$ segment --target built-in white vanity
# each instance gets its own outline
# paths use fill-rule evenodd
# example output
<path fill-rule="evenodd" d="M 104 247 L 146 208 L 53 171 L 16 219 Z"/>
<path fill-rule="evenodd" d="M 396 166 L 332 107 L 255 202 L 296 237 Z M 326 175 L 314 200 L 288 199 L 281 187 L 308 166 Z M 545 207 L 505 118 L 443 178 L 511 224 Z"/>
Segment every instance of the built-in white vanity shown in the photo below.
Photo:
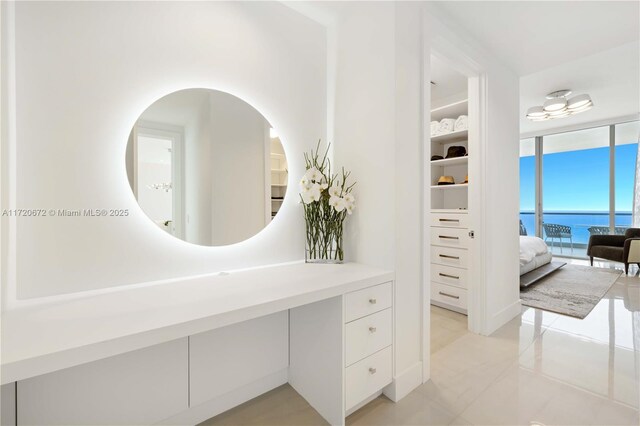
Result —
<path fill-rule="evenodd" d="M 196 424 L 288 381 L 330 424 L 343 425 L 345 416 L 381 392 L 394 379 L 393 273 L 359 264 L 330 265 L 295 263 L 142 285 L 65 298 L 53 302 L 5 311 L 2 321 L 2 424 L 30 425 L 35 424 Z"/>

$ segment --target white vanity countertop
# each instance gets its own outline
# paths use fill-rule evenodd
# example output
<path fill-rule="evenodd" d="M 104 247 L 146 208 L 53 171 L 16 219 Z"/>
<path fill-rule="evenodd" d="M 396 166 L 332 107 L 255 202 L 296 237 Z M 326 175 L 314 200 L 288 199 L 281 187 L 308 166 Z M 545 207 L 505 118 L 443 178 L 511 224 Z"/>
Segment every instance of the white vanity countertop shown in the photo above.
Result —
<path fill-rule="evenodd" d="M 297 263 L 288 265 L 267 267 L 221 275 L 215 275 L 175 280 L 155 285 L 128 289 L 10 310 L 2 314 L 1 384 L 4 384 L 180 338 L 336 296 L 373 285 L 393 280 L 393 272 L 354 263 L 335 265 Z"/>

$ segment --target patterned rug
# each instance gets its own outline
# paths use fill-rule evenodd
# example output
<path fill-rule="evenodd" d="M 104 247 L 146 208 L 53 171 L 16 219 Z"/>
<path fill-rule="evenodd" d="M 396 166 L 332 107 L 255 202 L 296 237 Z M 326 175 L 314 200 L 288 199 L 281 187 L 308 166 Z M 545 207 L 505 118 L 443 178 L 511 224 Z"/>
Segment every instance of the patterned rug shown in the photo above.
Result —
<path fill-rule="evenodd" d="M 623 272 L 607 269 L 593 267 L 569 264 L 534 284 L 521 290 L 521 299 L 523 305 L 582 319 L 586 317 Z"/>

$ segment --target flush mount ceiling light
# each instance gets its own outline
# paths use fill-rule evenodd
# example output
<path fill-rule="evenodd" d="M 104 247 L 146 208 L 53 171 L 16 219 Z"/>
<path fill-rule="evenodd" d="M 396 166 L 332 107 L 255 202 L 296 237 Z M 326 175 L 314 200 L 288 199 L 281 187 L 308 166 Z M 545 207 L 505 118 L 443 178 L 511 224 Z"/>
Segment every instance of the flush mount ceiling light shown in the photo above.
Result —
<path fill-rule="evenodd" d="M 542 106 L 534 106 L 528 109 L 526 117 L 532 121 L 545 121 L 551 119 L 562 118 L 588 110 L 593 107 L 593 102 L 588 94 L 584 94 L 578 95 L 568 98 L 571 94 L 571 90 L 564 89 L 549 93 L 546 97 L 547 99 Z"/>

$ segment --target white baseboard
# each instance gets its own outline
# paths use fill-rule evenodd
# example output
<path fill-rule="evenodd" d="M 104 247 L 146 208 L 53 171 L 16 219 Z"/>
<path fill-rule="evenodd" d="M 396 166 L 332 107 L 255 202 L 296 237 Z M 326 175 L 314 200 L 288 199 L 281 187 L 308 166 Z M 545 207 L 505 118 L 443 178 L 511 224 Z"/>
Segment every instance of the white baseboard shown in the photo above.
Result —
<path fill-rule="evenodd" d="M 284 369 L 262 378 L 249 384 L 227 393 L 219 397 L 190 408 L 159 423 L 162 425 L 195 425 L 256 397 L 264 393 L 288 382 L 288 369 Z"/>
<path fill-rule="evenodd" d="M 383 393 L 390 399 L 395 402 L 397 402 L 423 383 L 422 370 L 423 365 L 421 361 L 420 361 L 415 363 L 415 364 L 396 375 L 392 383 L 383 389 Z"/>
<path fill-rule="evenodd" d="M 378 391 L 367 398 L 358 404 L 357 404 L 353 407 L 347 410 L 345 414 L 345 417 L 347 417 L 372 401 L 382 394 L 382 391 Z"/>
<path fill-rule="evenodd" d="M 485 331 L 487 336 L 491 334 L 511 320 L 517 316 L 521 314 L 522 310 L 521 300 L 519 299 L 496 314 L 489 318 L 489 320 L 486 325 L 488 327 Z"/>

